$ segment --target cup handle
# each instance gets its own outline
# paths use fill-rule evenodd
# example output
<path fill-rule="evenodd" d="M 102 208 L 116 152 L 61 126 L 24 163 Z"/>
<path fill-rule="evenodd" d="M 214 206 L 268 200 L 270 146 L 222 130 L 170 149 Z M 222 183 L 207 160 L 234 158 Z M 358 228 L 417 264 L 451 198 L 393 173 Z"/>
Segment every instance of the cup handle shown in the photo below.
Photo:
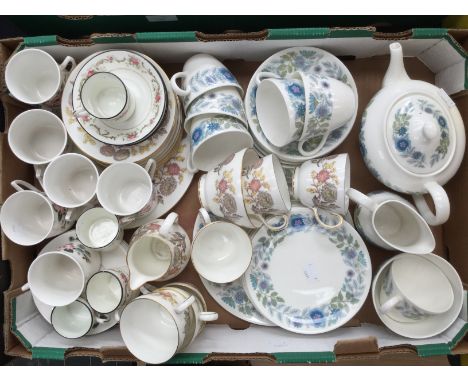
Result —
<path fill-rule="evenodd" d="M 401 296 L 394 296 L 391 298 L 382 305 L 381 305 L 379 309 L 380 313 L 385 314 L 386 314 L 396 305 L 403 300 Z"/>
<path fill-rule="evenodd" d="M 194 174 L 198 172 L 199 171 L 194 165 L 192 160 L 191 151 L 190 154 L 188 156 L 187 165 L 187 170 L 190 172 L 188 173 Z"/>
<path fill-rule="evenodd" d="M 260 84 L 263 79 L 270 78 L 281 79 L 282 77 L 274 73 L 270 72 L 259 72 L 255 78 L 255 82 L 257 86 L 260 85 Z"/>
<path fill-rule="evenodd" d="M 10 183 L 13 188 L 17 191 L 25 191 L 26 189 L 40 193 L 42 193 L 39 189 L 27 182 L 22 180 L 15 180 Z"/>
<path fill-rule="evenodd" d="M 195 298 L 193 295 L 191 296 L 174 308 L 174 311 L 178 314 L 182 313 L 184 311 L 189 307 L 195 302 Z"/>
<path fill-rule="evenodd" d="M 41 165 L 37 165 L 33 167 L 35 167 L 35 175 L 37 179 L 40 179 L 42 177 L 43 173 L 43 168 L 45 168 Z"/>
<path fill-rule="evenodd" d="M 118 312 L 117 310 L 114 314 L 114 320 L 117 322 L 119 322 L 121 317 L 119 310 Z"/>
<path fill-rule="evenodd" d="M 219 316 L 218 317 L 218 313 L 214 312 L 201 312 L 198 317 L 199 320 L 204 322 L 208 322 L 217 320 Z"/>
<path fill-rule="evenodd" d="M 436 214 L 432 213 L 427 203 L 422 194 L 417 194 L 413 195 L 413 199 L 419 212 L 429 225 L 439 225 L 443 224 L 448 220 L 450 213 L 450 203 L 446 191 L 438 183 L 434 182 L 429 182 L 425 184 L 425 188 L 431 196 L 434 202 Z"/>
<path fill-rule="evenodd" d="M 338 223 L 334 225 L 330 225 L 323 222 L 320 217 L 317 207 L 313 207 L 312 210 L 314 214 L 315 218 L 319 224 L 325 228 L 330 229 L 335 229 L 339 227 L 343 224 L 344 220 L 342 216 L 340 214 L 333 212 L 330 211 L 329 213 L 334 216 L 338 217 Z"/>
<path fill-rule="evenodd" d="M 103 315 L 100 315 L 96 317 L 96 321 L 100 324 L 102 324 L 110 321 L 110 317 L 111 316 L 107 315 L 101 314 Z"/>
<path fill-rule="evenodd" d="M 347 188 L 346 192 L 349 198 L 352 200 L 357 204 L 362 206 L 366 208 L 372 212 L 377 208 L 377 203 L 376 203 L 370 198 L 366 195 L 352 188 Z"/>
<path fill-rule="evenodd" d="M 73 57 L 69 56 L 67 56 L 62 63 L 61 65 L 60 63 L 60 70 L 62 71 L 66 71 L 70 72 L 76 67 L 76 63 Z M 70 64 L 70 68 L 69 66 Z"/>
<path fill-rule="evenodd" d="M 203 219 L 205 225 L 209 224 L 211 223 L 211 219 L 208 212 L 205 208 L 201 207 L 199 210 L 199 212 L 201 215 Z"/>
<path fill-rule="evenodd" d="M 123 226 L 132 222 L 136 220 L 136 214 L 133 215 L 125 216 L 119 218 L 119 224 Z"/>
<path fill-rule="evenodd" d="M 21 286 L 21 290 L 22 292 L 26 292 L 26 291 L 30 290 L 30 286 L 29 283 L 27 283 Z"/>
<path fill-rule="evenodd" d="M 171 212 L 165 219 L 161 226 L 159 230 L 159 233 L 164 236 L 168 234 L 172 226 L 177 222 L 178 218 L 178 214 L 174 212 Z"/>
<path fill-rule="evenodd" d="M 147 171 L 151 178 L 152 179 L 153 179 L 157 166 L 155 159 L 149 158 L 145 166 L 145 170 Z"/>
<path fill-rule="evenodd" d="M 299 151 L 301 155 L 306 156 L 306 157 L 311 156 L 319 152 L 325 144 L 330 133 L 331 132 L 326 132 L 328 133 L 323 134 L 320 142 L 318 146 L 316 147 L 311 151 L 306 151 L 303 146 L 306 142 L 308 142 L 311 138 L 306 139 L 298 141 L 298 151 Z"/>
<path fill-rule="evenodd" d="M 262 223 L 262 224 L 266 226 L 268 230 L 275 232 L 281 231 L 282 230 L 288 227 L 289 223 L 289 216 L 286 214 L 280 216 L 282 220 L 282 224 L 279 226 L 274 226 L 269 224 L 264 217 L 260 215 L 256 215 L 255 217 L 259 219 Z"/>
<path fill-rule="evenodd" d="M 152 293 L 152 290 L 149 289 L 149 284 L 144 284 L 144 285 L 140 287 L 140 290 L 139 288 L 141 294 L 144 295 Z"/>
<path fill-rule="evenodd" d="M 176 94 L 182 97 L 188 96 L 191 92 L 187 89 L 183 89 L 178 86 L 177 81 L 180 78 L 186 78 L 187 74 L 186 72 L 178 72 L 171 77 L 171 84 L 172 88 Z"/>
<path fill-rule="evenodd" d="M 73 209 L 67 209 L 67 212 L 65 217 L 65 221 L 69 222 L 70 221 L 73 219 L 74 213 L 75 210 Z"/>

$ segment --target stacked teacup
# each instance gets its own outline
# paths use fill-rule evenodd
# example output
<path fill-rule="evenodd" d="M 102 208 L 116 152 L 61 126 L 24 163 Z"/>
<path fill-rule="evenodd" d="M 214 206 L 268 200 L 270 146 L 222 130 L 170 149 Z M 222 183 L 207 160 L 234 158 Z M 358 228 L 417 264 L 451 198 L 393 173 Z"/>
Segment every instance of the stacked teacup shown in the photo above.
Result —
<path fill-rule="evenodd" d="M 228 154 L 233 154 L 242 149 L 253 146 L 253 141 L 247 129 L 247 122 L 242 98 L 243 90 L 231 72 L 217 59 L 207 54 L 197 54 L 186 61 L 182 72 L 177 73 L 172 77 L 171 82 L 174 92 L 181 96 L 186 116 L 184 128 L 191 138 L 191 152 L 189 167 L 194 171 L 198 170 L 209 171 L 224 159 Z M 182 84 L 181 88 L 177 83 L 177 79 L 181 79 Z"/>

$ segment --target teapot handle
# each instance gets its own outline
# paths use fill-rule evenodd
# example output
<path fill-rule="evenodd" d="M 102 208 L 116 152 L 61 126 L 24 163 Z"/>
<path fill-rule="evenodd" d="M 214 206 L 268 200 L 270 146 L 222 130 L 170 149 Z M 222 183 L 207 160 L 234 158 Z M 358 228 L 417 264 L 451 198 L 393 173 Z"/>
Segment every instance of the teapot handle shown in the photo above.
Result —
<path fill-rule="evenodd" d="M 446 191 L 437 183 L 432 181 L 425 184 L 425 187 L 427 191 L 431 196 L 434 202 L 435 208 L 436 213 L 434 214 L 430 209 L 427 203 L 422 194 L 417 194 L 413 195 L 413 199 L 417 208 L 422 216 L 426 221 L 430 225 L 439 225 L 443 224 L 448 220 L 450 213 L 450 203 Z"/>

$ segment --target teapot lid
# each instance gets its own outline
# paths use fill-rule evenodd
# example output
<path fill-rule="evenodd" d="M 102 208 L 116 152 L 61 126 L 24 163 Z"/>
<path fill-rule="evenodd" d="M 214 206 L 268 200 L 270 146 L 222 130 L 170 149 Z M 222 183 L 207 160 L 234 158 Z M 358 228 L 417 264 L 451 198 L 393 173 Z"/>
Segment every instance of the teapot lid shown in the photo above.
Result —
<path fill-rule="evenodd" d="M 408 172 L 419 175 L 432 175 L 444 169 L 450 162 L 455 150 L 455 140 L 454 123 L 447 107 L 438 100 L 426 94 L 410 94 L 401 98 L 391 106 L 387 115 L 386 126 L 386 139 L 389 152 L 398 165 Z"/>

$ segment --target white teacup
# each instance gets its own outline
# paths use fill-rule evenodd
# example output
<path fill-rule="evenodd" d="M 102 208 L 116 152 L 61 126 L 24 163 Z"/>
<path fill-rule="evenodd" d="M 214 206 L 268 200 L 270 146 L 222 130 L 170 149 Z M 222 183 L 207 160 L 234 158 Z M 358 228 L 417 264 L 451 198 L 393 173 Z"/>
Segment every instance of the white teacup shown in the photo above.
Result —
<path fill-rule="evenodd" d="M 114 214 L 120 216 L 129 216 L 137 213 L 145 207 L 151 200 L 153 189 L 152 179 L 156 169 L 156 163 L 153 159 L 149 159 L 145 168 L 135 163 L 129 163 L 125 162 L 115 163 L 105 169 L 101 174 L 97 183 L 97 197 L 100 203 L 105 209 Z"/>
<path fill-rule="evenodd" d="M 89 248 L 101 251 L 110 251 L 118 247 L 121 243 L 123 239 L 123 230 L 116 216 L 103 208 L 97 207 L 85 211 L 78 219 L 76 225 L 76 234 L 81 243 Z"/>
<path fill-rule="evenodd" d="M 443 314 L 450 309 L 454 300 L 454 295 L 452 286 L 443 272 L 432 262 L 420 256 L 407 256 L 397 259 L 392 263 L 388 272 L 384 277 L 382 287 L 380 312 L 387 315 L 396 321 L 413 323 L 433 315 Z"/>
<path fill-rule="evenodd" d="M 45 195 L 45 194 L 32 185 L 24 181 L 16 180 L 10 183 L 17 192 L 11 195 L 4 203 L 0 212 L 0 222 L 3 232 L 9 239 L 17 244 L 25 246 L 35 245 L 41 242 L 47 238 L 51 238 L 68 230 L 72 227 L 76 219 L 74 217 L 74 210 L 64 208 L 52 203 Z"/>
<path fill-rule="evenodd" d="M 15 54 L 9 61 L 5 70 L 5 78 L 6 84 L 12 96 L 21 101 L 28 104 L 54 104 L 61 100 L 61 91 L 64 85 L 66 78 L 76 65 L 75 60 L 68 55 L 60 65 L 56 62 L 54 58 L 44 51 L 39 49 L 25 49 Z"/>
<path fill-rule="evenodd" d="M 67 144 L 67 131 L 61 119 L 51 112 L 41 109 L 31 109 L 20 114 L 12 121 L 8 130 L 8 139 L 9 145 L 13 153 L 22 161 L 34 165 L 45 165 L 60 155 L 64 151 Z"/>
<path fill-rule="evenodd" d="M 80 90 L 80 98 L 83 107 L 74 110 L 74 115 L 80 115 L 86 112 L 93 117 L 100 119 L 124 121 L 132 116 L 135 109 L 135 102 L 131 94 L 122 80 L 115 74 L 108 72 L 97 72 L 87 78 L 84 82 Z"/>
<path fill-rule="evenodd" d="M 241 228 L 233 223 L 220 221 L 210 222 L 208 216 L 203 216 L 206 224 L 196 235 L 193 239 L 192 250 L 192 262 L 196 270 L 201 276 L 210 281 L 216 283 L 229 283 L 241 277 L 249 266 L 252 256 L 252 247 L 250 239 L 246 232 Z"/>
<path fill-rule="evenodd" d="M 59 156 L 49 163 L 44 172 L 43 179 L 43 186 L 47 195 L 54 203 L 67 208 L 74 208 L 83 206 L 93 201 L 96 191 L 99 174 L 98 169 L 92 161 L 83 155 L 74 153 L 68 153 Z"/>
<path fill-rule="evenodd" d="M 357 230 L 368 240 L 375 245 L 388 250 L 394 250 L 416 254 L 421 254 L 430 253 L 435 247 L 435 240 L 431 230 L 426 222 L 411 204 L 396 194 L 384 191 L 369 193 L 367 196 L 356 190 L 351 188 L 347 190 L 348 197 L 358 204 L 354 214 L 354 222 Z"/>

